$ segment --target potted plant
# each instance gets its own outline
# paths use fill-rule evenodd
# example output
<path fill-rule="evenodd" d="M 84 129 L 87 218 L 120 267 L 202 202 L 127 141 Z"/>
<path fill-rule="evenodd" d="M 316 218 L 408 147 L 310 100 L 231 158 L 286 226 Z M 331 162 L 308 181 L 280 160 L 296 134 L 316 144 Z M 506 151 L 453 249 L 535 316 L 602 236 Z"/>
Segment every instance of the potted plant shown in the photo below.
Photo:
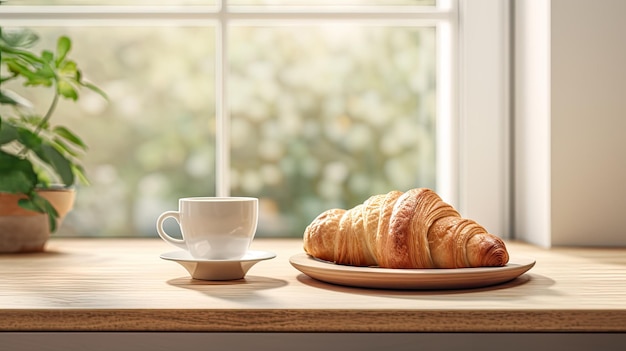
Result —
<path fill-rule="evenodd" d="M 74 196 L 73 186 L 78 182 L 88 183 L 80 161 L 87 147 L 80 138 L 66 127 L 52 124 L 51 119 L 61 98 L 77 102 L 80 88 L 92 90 L 106 98 L 104 92 L 97 87 L 85 81 L 76 63 L 68 57 L 72 43 L 67 36 L 58 37 L 55 51 L 44 50 L 35 54 L 33 46 L 40 39 L 35 32 L 27 28 L 0 28 L 0 252 L 42 251 L 50 233 L 54 232 L 61 223 L 65 215 L 73 206 Z M 34 87 L 47 89 L 51 95 L 49 106 L 34 106 L 25 98 L 8 89 L 7 84 L 12 81 L 28 89 Z"/>

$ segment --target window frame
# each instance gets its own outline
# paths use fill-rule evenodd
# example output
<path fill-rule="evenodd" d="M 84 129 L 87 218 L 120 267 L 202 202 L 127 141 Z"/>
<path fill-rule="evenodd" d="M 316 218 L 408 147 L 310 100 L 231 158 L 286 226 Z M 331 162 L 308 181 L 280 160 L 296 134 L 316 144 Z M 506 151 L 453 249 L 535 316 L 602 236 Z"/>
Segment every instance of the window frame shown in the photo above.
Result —
<path fill-rule="evenodd" d="M 458 129 L 459 133 L 458 178 L 458 208 L 462 215 L 476 220 L 491 232 L 507 239 L 513 239 L 513 158 L 512 135 L 513 101 L 511 97 L 513 80 L 512 75 L 512 14 L 513 8 L 511 0 L 459 0 L 459 82 L 458 86 L 459 104 Z"/>
<path fill-rule="evenodd" d="M 321 16 L 331 20 L 356 20 L 370 22 L 393 20 L 397 23 L 437 23 L 437 34 L 447 36 L 448 45 L 442 45 L 439 38 L 437 55 L 446 63 L 438 65 L 437 119 L 437 192 L 460 211 L 463 216 L 474 219 L 494 233 L 510 239 L 511 225 L 510 104 L 509 93 L 510 1 L 490 0 L 439 0 L 436 8 L 418 7 L 407 8 L 395 6 L 333 7 L 334 12 L 325 11 L 323 7 L 315 7 L 312 12 L 303 13 L 289 7 L 280 7 L 261 13 L 252 12 L 253 7 L 237 7 L 231 11 L 226 5 L 229 0 L 224 0 L 212 6 L 0 6 L 0 21 L 9 26 L 35 22 L 39 25 L 65 25 L 69 22 L 87 25 L 111 24 L 120 21 L 165 21 L 215 25 L 218 38 L 227 37 L 230 21 L 313 20 Z M 216 77 L 217 91 L 216 102 L 216 120 L 218 132 L 216 136 L 216 195 L 227 196 L 230 192 L 228 172 L 230 165 L 228 145 L 229 141 L 228 91 L 227 42 L 218 39 Z"/>

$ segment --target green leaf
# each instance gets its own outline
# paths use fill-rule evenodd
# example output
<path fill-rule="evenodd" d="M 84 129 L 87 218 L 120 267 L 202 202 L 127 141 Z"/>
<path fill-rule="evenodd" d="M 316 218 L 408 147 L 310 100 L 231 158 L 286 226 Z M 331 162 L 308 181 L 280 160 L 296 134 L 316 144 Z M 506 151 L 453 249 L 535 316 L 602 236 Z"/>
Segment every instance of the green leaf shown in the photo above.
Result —
<path fill-rule="evenodd" d="M 97 93 L 107 100 L 108 100 L 108 97 L 106 93 L 98 87 L 88 82 L 80 82 L 81 85 Z"/>
<path fill-rule="evenodd" d="M 39 39 L 39 36 L 35 32 L 28 28 L 3 28 L 1 34 L 1 40 L 9 46 L 17 48 L 19 47 L 24 48 L 32 47 Z"/>
<path fill-rule="evenodd" d="M 20 125 L 28 125 L 32 127 L 35 127 L 41 125 L 40 128 L 47 130 L 49 129 L 49 123 L 43 119 L 44 118 L 40 116 L 35 114 L 24 114 L 20 116 Z"/>
<path fill-rule="evenodd" d="M 55 232 L 57 228 L 57 220 L 59 216 L 57 211 L 56 210 L 51 204 L 50 202 L 43 198 L 42 198 L 45 202 L 42 204 L 46 213 L 48 214 L 48 218 L 49 228 L 51 233 Z"/>
<path fill-rule="evenodd" d="M 88 149 L 87 148 L 87 145 L 75 134 L 68 129 L 62 126 L 56 126 L 53 130 L 54 133 L 68 141 L 84 150 Z"/>
<path fill-rule="evenodd" d="M 7 67 L 10 72 L 20 75 L 28 79 L 29 78 L 35 76 L 35 73 L 31 71 L 29 67 L 25 65 L 20 62 L 14 60 L 8 61 L 9 60 L 5 61 Z"/>
<path fill-rule="evenodd" d="M 17 140 L 18 136 L 18 133 L 16 128 L 10 124 L 6 123 L 3 123 L 0 127 L 0 145 L 1 145 Z"/>
<path fill-rule="evenodd" d="M 71 99 L 75 101 L 78 99 L 78 93 L 74 86 L 67 81 L 66 80 L 62 80 L 58 82 L 57 90 L 60 95 L 67 98 Z"/>
<path fill-rule="evenodd" d="M 0 91 L 0 104 L 17 105 L 18 105 L 18 102 L 9 96 L 5 94 L 1 89 Z"/>
<path fill-rule="evenodd" d="M 36 174 L 33 172 L 29 172 L 24 170 L 15 169 L 11 170 L 4 170 L 0 171 L 0 192 L 19 193 L 24 193 L 29 191 L 33 189 L 36 183 L 32 183 L 34 178 L 36 181 Z"/>
<path fill-rule="evenodd" d="M 32 191 L 37 183 L 37 176 L 30 162 L 13 155 L 7 153 L 0 150 L 0 192 L 17 193 L 24 193 L 26 194 Z"/>
<path fill-rule="evenodd" d="M 80 157 L 80 155 L 75 149 L 71 147 L 62 140 L 64 139 L 58 138 L 53 138 L 54 147 L 60 151 L 62 153 L 64 153 L 70 155 L 74 157 Z"/>
<path fill-rule="evenodd" d="M 42 143 L 42 139 L 36 134 L 29 130 L 25 128 L 18 127 L 17 130 L 18 141 L 22 144 L 27 148 L 34 150 L 39 149 Z"/>
<path fill-rule="evenodd" d="M 59 73 L 64 77 L 66 77 L 70 78 L 74 80 L 78 80 L 80 78 L 80 74 L 78 70 L 77 65 L 74 61 L 68 61 L 70 60 L 61 62 L 58 68 Z"/>
<path fill-rule="evenodd" d="M 2 45 L 0 41 L 0 49 L 3 53 L 3 60 L 7 61 L 11 60 L 12 61 L 18 61 L 26 63 L 33 65 L 45 63 L 41 58 L 29 51 L 11 47 L 6 45 Z"/>
<path fill-rule="evenodd" d="M 26 198 L 18 200 L 18 205 L 23 208 L 27 210 L 40 213 L 44 213 L 44 210 L 37 205 L 36 202 L 29 198 Z"/>
<path fill-rule="evenodd" d="M 28 198 L 18 200 L 18 205 L 24 209 L 40 213 L 48 214 L 48 221 L 50 232 L 56 231 L 57 227 L 57 219 L 59 216 L 56 210 L 48 200 L 39 195 L 35 192 L 31 192 Z"/>
<path fill-rule="evenodd" d="M 45 80 L 52 80 L 56 79 L 56 75 L 53 68 L 48 64 L 46 64 L 39 68 L 35 73 L 40 79 Z"/>
<path fill-rule="evenodd" d="M 72 171 L 71 162 L 55 148 L 46 144 L 42 144 L 41 148 L 46 157 L 46 162 L 52 166 L 60 177 L 62 182 L 67 186 L 74 184 L 74 175 Z"/>
<path fill-rule="evenodd" d="M 44 50 L 41 55 L 41 58 L 47 63 L 52 63 L 54 60 L 54 55 L 51 51 L 45 50 Z"/>
<path fill-rule="evenodd" d="M 37 167 L 35 168 L 34 168 L 37 175 L 38 181 L 36 187 L 39 188 L 50 188 L 52 183 L 53 183 L 52 179 L 50 178 L 51 174 L 51 172 L 42 168 L 43 167 Z"/>
<path fill-rule="evenodd" d="M 74 173 L 79 180 L 79 182 L 85 185 L 89 185 L 90 183 L 86 175 L 84 168 L 80 165 L 75 164 L 71 166 L 74 172 Z"/>
<path fill-rule="evenodd" d="M 67 55 L 71 48 L 71 40 L 66 36 L 62 36 L 58 39 L 57 44 L 57 53 L 56 66 L 58 67 L 65 59 Z"/>
<path fill-rule="evenodd" d="M 8 70 L 12 72 L 20 75 L 26 79 L 24 85 L 28 85 L 37 86 L 37 85 L 50 86 L 52 85 L 52 80 L 55 76 L 53 71 L 51 75 L 51 72 L 49 68 L 41 68 L 36 71 L 31 71 L 29 67 L 15 61 L 12 61 L 7 63 Z"/>

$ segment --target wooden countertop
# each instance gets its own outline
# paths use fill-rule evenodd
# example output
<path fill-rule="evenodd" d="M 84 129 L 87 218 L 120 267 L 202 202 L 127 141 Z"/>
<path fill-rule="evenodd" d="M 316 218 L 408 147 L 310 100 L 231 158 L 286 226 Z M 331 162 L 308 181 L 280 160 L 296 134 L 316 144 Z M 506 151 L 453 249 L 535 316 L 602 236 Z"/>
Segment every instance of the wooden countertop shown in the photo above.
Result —
<path fill-rule="evenodd" d="M 535 258 L 537 263 L 529 272 L 510 282 L 491 287 L 465 290 L 431 291 L 402 291 L 356 288 L 327 284 L 310 278 L 289 265 L 289 257 L 302 252 L 300 239 L 256 239 L 251 248 L 276 252 L 277 257 L 253 266 L 245 279 L 231 282 L 194 281 L 179 264 L 159 258 L 160 253 L 177 250 L 159 239 L 69 239 L 55 238 L 49 243 L 47 252 L 38 254 L 0 255 L 0 331 L 151 331 L 342 332 L 626 332 L 626 249 L 606 248 L 566 248 L 542 249 L 525 244 L 512 242 L 507 243 L 511 256 L 521 255 Z"/>

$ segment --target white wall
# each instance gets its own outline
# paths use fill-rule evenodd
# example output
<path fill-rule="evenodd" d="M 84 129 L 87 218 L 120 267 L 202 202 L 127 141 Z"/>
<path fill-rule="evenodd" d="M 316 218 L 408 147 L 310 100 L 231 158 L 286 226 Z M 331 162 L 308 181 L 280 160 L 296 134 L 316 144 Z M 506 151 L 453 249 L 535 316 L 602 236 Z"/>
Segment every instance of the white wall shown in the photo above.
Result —
<path fill-rule="evenodd" d="M 515 153 L 515 237 L 543 246 L 570 245 L 626 246 L 626 38 L 626 21 L 622 18 L 626 10 L 626 0 L 602 0 L 591 2 L 583 0 L 518 0 L 515 4 Z"/>

